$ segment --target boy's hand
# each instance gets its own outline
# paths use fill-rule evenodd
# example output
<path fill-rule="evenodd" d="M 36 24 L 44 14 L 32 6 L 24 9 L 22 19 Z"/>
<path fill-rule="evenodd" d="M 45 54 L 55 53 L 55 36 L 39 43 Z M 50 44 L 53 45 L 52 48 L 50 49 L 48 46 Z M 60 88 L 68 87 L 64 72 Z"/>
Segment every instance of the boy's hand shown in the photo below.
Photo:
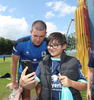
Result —
<path fill-rule="evenodd" d="M 66 76 L 60 76 L 59 79 L 60 80 L 62 85 L 67 87 L 71 87 L 72 83 L 72 81 Z"/>
<path fill-rule="evenodd" d="M 27 66 L 23 71 L 21 75 L 20 81 L 20 85 L 23 87 L 27 88 L 28 85 L 30 85 L 35 82 L 35 76 L 36 78 L 35 72 L 29 73 L 31 74 L 25 75 L 25 74 L 28 68 Z"/>

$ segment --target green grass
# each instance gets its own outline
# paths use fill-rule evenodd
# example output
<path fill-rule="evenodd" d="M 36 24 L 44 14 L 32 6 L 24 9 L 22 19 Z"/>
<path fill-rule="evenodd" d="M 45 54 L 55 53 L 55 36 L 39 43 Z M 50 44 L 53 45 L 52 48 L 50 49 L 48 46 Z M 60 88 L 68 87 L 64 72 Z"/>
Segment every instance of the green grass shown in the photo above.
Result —
<path fill-rule="evenodd" d="M 87 91 L 80 91 L 82 98 L 82 100 L 87 100 L 86 95 Z"/>
<path fill-rule="evenodd" d="M 11 68 L 10 70 L 11 62 L 11 58 L 7 58 L 5 59 L 5 63 L 3 63 L 3 58 L 0 58 L 0 76 L 1 76 L 7 73 L 11 73 Z M 12 81 L 4 78 L 0 78 L 0 98 L 2 98 L 9 95 L 11 91 L 10 92 L 7 88 L 6 90 L 6 85 Z"/>
<path fill-rule="evenodd" d="M 2 98 L 8 97 L 11 92 L 11 91 L 6 88 L 6 86 L 7 84 L 12 82 L 12 80 L 9 80 L 4 78 L 0 78 L 0 100 L 2 100 Z M 3 63 L 3 58 L 0 58 L 0 74 L 1 76 L 5 74 L 6 73 L 10 73 L 11 75 L 11 57 L 5 59 L 5 63 Z M 86 97 L 86 91 L 82 91 L 80 92 L 83 99 L 81 100 L 87 100 Z M 31 94 L 32 96 L 36 96 L 36 93 L 34 88 L 32 91 L 31 89 Z"/>
<path fill-rule="evenodd" d="M 7 84 L 12 82 L 12 80 L 9 80 L 5 78 L 0 78 L 0 100 L 2 100 L 1 98 L 5 98 L 5 97 L 8 97 L 11 92 L 11 90 L 9 90 L 6 87 Z M 5 59 L 5 63 L 3 63 L 3 58 L 0 58 L 0 76 L 3 76 L 4 74 L 9 73 L 11 74 L 11 57 L 9 57 Z M 36 96 L 36 92 L 35 92 L 35 89 L 31 90 L 31 94 L 32 96 Z M 16 74 L 17 75 L 18 73 Z M 17 71 L 18 72 L 18 71 Z M 11 78 L 10 78 L 11 79 Z"/>

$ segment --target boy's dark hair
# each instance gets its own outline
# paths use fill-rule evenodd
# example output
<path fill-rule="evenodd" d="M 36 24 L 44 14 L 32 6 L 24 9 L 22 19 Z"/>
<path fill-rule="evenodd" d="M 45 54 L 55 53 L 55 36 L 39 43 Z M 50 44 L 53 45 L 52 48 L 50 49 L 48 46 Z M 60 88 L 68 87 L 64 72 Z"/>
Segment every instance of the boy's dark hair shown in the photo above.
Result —
<path fill-rule="evenodd" d="M 47 38 L 47 46 L 49 42 L 53 42 L 53 40 L 58 41 L 58 43 L 63 44 L 61 45 L 66 44 L 67 44 L 66 38 L 65 35 L 61 34 L 63 33 L 58 32 L 54 32 L 50 34 Z"/>
<path fill-rule="evenodd" d="M 32 25 L 32 31 L 34 27 L 36 30 L 43 31 L 45 29 L 46 32 L 47 27 L 45 23 L 43 21 L 39 20 L 35 21 Z"/>

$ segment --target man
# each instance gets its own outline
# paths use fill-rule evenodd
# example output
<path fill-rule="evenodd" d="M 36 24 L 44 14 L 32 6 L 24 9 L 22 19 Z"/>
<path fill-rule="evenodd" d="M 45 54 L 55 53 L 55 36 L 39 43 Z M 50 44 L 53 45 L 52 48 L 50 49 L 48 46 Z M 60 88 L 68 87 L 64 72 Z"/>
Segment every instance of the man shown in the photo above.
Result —
<path fill-rule="evenodd" d="M 89 58 L 89 60 L 88 67 L 89 65 L 88 69 L 87 82 L 87 100 L 91 100 L 92 97 L 92 100 L 94 100 L 94 72 L 93 74 L 94 70 L 94 51 L 93 49 L 90 53 Z M 92 96 L 91 93 L 91 82 L 92 84 Z M 93 79 L 93 80 L 92 81 L 92 79 Z"/>
<path fill-rule="evenodd" d="M 18 88 L 18 85 L 21 74 L 23 70 L 22 69 L 21 60 L 31 60 L 33 65 L 33 70 L 36 71 L 36 69 L 39 63 L 48 52 L 46 46 L 46 40 L 45 42 L 46 38 L 45 37 L 47 32 L 46 31 L 47 28 L 45 23 L 43 21 L 39 20 L 35 21 L 32 25 L 32 30 L 30 30 L 31 36 L 26 37 L 18 39 L 14 45 L 12 53 L 11 67 L 12 81 L 12 88 Z M 22 96 L 22 100 L 30 100 L 30 90 L 26 89 L 23 89 Z M 17 62 L 19 59 L 19 64 L 18 79 L 18 84 L 16 81 L 16 76 Z M 41 88 L 41 86 L 39 83 L 36 88 L 37 95 L 37 99 Z"/>

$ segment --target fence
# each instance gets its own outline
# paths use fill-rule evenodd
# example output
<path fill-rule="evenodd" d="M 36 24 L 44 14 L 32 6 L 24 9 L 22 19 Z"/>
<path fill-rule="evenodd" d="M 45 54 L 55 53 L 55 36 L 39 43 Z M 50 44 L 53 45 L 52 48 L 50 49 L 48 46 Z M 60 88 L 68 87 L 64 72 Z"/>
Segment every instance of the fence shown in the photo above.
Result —
<path fill-rule="evenodd" d="M 5 57 L 11 57 L 11 55 L 5 55 Z M 3 58 L 3 55 L 0 55 L 0 58 Z"/>

